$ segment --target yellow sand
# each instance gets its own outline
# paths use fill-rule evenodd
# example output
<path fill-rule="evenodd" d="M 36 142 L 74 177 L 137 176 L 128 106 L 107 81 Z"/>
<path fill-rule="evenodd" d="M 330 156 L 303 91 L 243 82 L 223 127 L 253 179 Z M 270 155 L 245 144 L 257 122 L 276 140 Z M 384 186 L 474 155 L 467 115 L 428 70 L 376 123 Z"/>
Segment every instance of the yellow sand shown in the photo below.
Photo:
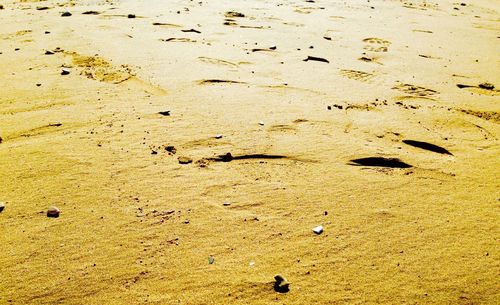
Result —
<path fill-rule="evenodd" d="M 0 15 L 0 199 L 7 206 L 0 214 L 0 304 L 499 304 L 499 147 L 500 127 L 499 2 L 487 0 L 453 1 L 392 0 L 350 1 L 189 0 L 3 1 Z M 350 160 L 369 157 L 398 158 L 412 168 L 354 166 Z M 403 140 L 424 141 L 447 149 L 452 155 L 442 154 L 404 144 Z M 274 275 L 281 274 L 291 283 L 288 294 L 273 291 Z M 234 156 L 261 155 L 220 163 L 211 159 L 229 152 Z M 50 205 L 62 210 L 59 218 L 45 217 Z M 178 157 L 192 158 L 191 164 L 179 165 Z M 224 17 L 227 12 L 240 12 L 246 17 Z M 325 228 L 320 236 L 311 231 L 319 224 Z M 323 58 L 330 63 L 304 59 L 309 56 Z M 165 146 L 175 146 L 176 154 L 167 153 Z M 494 84 L 494 89 L 479 88 L 482 83 Z M 70 75 L 60 75 L 63 68 L 70 69 Z M 159 115 L 159 111 L 170 111 L 170 116 Z M 81 14 L 92 10 L 101 14 Z M 273 160 L 267 155 L 284 156 Z M 67 10 L 72 16 L 60 17 Z"/>

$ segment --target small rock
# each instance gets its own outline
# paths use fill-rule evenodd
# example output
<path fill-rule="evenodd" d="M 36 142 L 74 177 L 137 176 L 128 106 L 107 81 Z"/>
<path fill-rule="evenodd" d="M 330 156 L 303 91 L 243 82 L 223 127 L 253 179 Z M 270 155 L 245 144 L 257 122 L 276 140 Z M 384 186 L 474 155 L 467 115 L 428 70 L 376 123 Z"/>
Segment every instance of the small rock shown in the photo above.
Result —
<path fill-rule="evenodd" d="M 178 158 L 178 162 L 181 164 L 189 164 L 193 162 L 193 160 L 191 158 L 182 156 Z"/>
<path fill-rule="evenodd" d="M 70 69 L 66 68 L 62 68 L 61 73 L 61 75 L 69 75 L 71 71 Z"/>
<path fill-rule="evenodd" d="M 129 14 L 128 13 L 127 18 L 131 19 L 136 18 L 136 15 L 134 14 Z"/>
<path fill-rule="evenodd" d="M 175 154 L 176 152 L 176 148 L 173 146 L 166 146 L 165 149 L 166 151 L 172 154 Z"/>
<path fill-rule="evenodd" d="M 4 142 L 3 141 L 2 137 L 0 137 L 0 143 Z"/>
<path fill-rule="evenodd" d="M 166 116 L 170 116 L 170 111 L 162 111 L 158 112 L 160 115 Z"/>
<path fill-rule="evenodd" d="M 58 218 L 60 214 L 60 210 L 57 207 L 53 206 L 49 208 L 47 212 L 47 217 L 56 218 Z"/>
<path fill-rule="evenodd" d="M 4 202 L 0 202 L 0 214 L 5 208 L 5 203 Z"/>
<path fill-rule="evenodd" d="M 215 137 L 215 139 L 219 139 L 223 138 L 223 135 L 221 134 L 217 134 Z"/>
<path fill-rule="evenodd" d="M 64 11 L 61 15 L 61 17 L 68 17 L 73 15 L 69 12 L 67 10 L 65 13 Z"/>
<path fill-rule="evenodd" d="M 151 152 L 152 155 L 156 155 L 157 153 L 157 151 L 153 150 Z"/>
<path fill-rule="evenodd" d="M 225 162 L 229 162 L 233 160 L 233 157 L 231 153 L 229 152 L 219 158 L 222 160 L 220 161 Z"/>
<path fill-rule="evenodd" d="M 290 284 L 282 275 L 278 274 L 274 276 L 274 280 L 275 278 L 274 289 L 276 292 L 285 293 L 289 291 L 289 284 Z"/>
<path fill-rule="evenodd" d="M 277 46 L 275 45 L 273 45 L 268 48 L 271 50 L 276 50 L 277 48 Z"/>
<path fill-rule="evenodd" d="M 262 126 L 264 126 L 264 122 L 263 121 L 259 121 L 259 123 L 258 124 Z"/>
<path fill-rule="evenodd" d="M 323 226 L 319 225 L 321 226 L 318 226 L 314 228 L 313 227 L 313 232 L 319 235 L 320 234 L 324 231 L 324 230 Z"/>
<path fill-rule="evenodd" d="M 45 53 L 45 55 L 52 55 L 55 53 L 53 52 L 49 50 L 48 49 Z"/>
<path fill-rule="evenodd" d="M 227 201 L 226 200 L 223 204 L 223 206 L 230 206 L 231 204 L 231 202 Z"/>

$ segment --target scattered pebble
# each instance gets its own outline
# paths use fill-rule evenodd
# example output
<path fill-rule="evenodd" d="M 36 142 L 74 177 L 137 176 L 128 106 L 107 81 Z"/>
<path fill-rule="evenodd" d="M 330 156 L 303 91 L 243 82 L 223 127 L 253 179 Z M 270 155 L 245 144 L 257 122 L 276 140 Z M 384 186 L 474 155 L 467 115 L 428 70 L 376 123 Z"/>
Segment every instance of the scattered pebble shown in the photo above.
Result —
<path fill-rule="evenodd" d="M 273 45 L 268 48 L 271 50 L 276 50 L 277 48 L 277 46 L 275 45 Z"/>
<path fill-rule="evenodd" d="M 181 164 L 189 164 L 193 162 L 193 160 L 191 158 L 182 156 L 178 158 L 178 162 Z"/>
<path fill-rule="evenodd" d="M 5 208 L 5 203 L 4 202 L 0 202 L 0 214 Z"/>
<path fill-rule="evenodd" d="M 170 111 L 162 111 L 158 112 L 158 114 L 165 116 L 170 116 Z"/>
<path fill-rule="evenodd" d="M 274 276 L 275 281 L 274 286 L 274 290 L 281 293 L 285 293 L 289 291 L 289 284 L 290 284 L 282 275 L 278 274 Z"/>
<path fill-rule="evenodd" d="M 321 226 L 318 226 L 314 228 L 313 227 L 313 232 L 319 235 L 320 234 L 324 231 L 324 230 L 323 226 L 319 225 Z"/>
<path fill-rule="evenodd" d="M 231 202 L 227 201 L 226 200 L 223 204 L 223 206 L 230 206 L 231 204 Z"/>
<path fill-rule="evenodd" d="M 136 15 L 134 14 L 129 14 L 128 13 L 127 18 L 131 19 L 136 18 Z"/>
<path fill-rule="evenodd" d="M 262 121 L 261 120 L 258 124 L 262 126 L 264 126 L 264 122 Z"/>
<path fill-rule="evenodd" d="M 221 134 L 217 134 L 215 137 L 215 139 L 219 139 L 223 138 L 223 135 Z"/>
<path fill-rule="evenodd" d="M 57 207 L 53 206 L 49 208 L 47 212 L 47 217 L 56 218 L 58 218 L 60 214 L 60 210 Z"/>
<path fill-rule="evenodd" d="M 69 12 L 67 10 L 65 13 L 64 11 L 61 15 L 61 17 L 68 17 L 73 15 Z"/>
<path fill-rule="evenodd" d="M 71 69 L 67 68 L 62 68 L 61 73 L 61 75 L 69 75 L 71 71 Z"/>

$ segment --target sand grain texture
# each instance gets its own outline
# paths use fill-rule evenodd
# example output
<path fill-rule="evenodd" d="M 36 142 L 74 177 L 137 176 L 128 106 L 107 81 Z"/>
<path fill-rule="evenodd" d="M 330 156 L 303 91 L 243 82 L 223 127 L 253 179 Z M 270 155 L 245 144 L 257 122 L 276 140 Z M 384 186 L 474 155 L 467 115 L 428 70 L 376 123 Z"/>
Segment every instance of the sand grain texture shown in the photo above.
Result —
<path fill-rule="evenodd" d="M 451 1 L 325 1 L 232 1 L 142 0 L 78 1 L 3 1 L 0 13 L 0 201 L 6 204 L 0 215 L 0 304 L 499 304 L 499 115 L 499 2 L 474 0 L 462 4 Z M 286 277 L 289 291 L 275 292 L 276 274 Z M 62 211 L 58 218 L 46 217 L 47 209 L 55 205 Z M 321 225 L 325 229 L 319 236 L 311 230 Z"/>

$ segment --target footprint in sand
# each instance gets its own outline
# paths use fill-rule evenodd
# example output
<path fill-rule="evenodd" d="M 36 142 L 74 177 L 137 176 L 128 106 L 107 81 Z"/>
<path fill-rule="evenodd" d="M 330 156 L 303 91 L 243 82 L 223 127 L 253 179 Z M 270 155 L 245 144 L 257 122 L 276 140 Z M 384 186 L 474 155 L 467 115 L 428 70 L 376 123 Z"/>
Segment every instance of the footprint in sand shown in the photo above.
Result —
<path fill-rule="evenodd" d="M 362 40 L 365 44 L 364 49 L 368 51 L 377 52 L 388 52 L 388 48 L 391 44 L 392 43 L 388 41 L 380 38 L 366 38 Z"/>
<path fill-rule="evenodd" d="M 361 71 L 352 70 L 342 69 L 339 74 L 350 79 L 359 81 L 364 82 L 368 82 L 376 76 L 373 74 Z"/>
<path fill-rule="evenodd" d="M 407 94 L 409 95 L 401 97 L 402 98 L 422 98 L 431 99 L 436 96 L 439 92 L 434 90 L 423 87 L 407 84 L 400 83 L 396 85 L 391 89 L 393 89 L 398 90 Z"/>
<path fill-rule="evenodd" d="M 102 82 L 114 84 L 120 84 L 126 82 L 130 86 L 132 86 L 151 94 L 158 95 L 165 95 L 167 90 L 136 77 L 131 68 L 126 65 L 116 66 L 112 65 L 111 63 L 100 57 L 96 56 L 86 56 L 73 52 L 64 52 L 65 55 L 71 57 L 72 61 L 72 64 L 80 69 L 80 74 L 88 78 Z"/>
<path fill-rule="evenodd" d="M 87 56 L 81 55 L 75 52 L 65 52 L 65 55 L 72 57 L 72 63 L 80 69 L 80 73 L 90 79 L 96 80 L 109 83 L 118 84 L 123 82 L 133 77 L 134 75 L 129 67 L 125 65 L 118 67 L 113 66 L 112 64 L 102 58 L 95 56 Z"/>
<path fill-rule="evenodd" d="M 238 64 L 228 61 L 219 59 L 207 57 L 198 57 L 198 60 L 208 64 L 218 65 L 227 66 L 235 68 L 238 67 Z"/>

